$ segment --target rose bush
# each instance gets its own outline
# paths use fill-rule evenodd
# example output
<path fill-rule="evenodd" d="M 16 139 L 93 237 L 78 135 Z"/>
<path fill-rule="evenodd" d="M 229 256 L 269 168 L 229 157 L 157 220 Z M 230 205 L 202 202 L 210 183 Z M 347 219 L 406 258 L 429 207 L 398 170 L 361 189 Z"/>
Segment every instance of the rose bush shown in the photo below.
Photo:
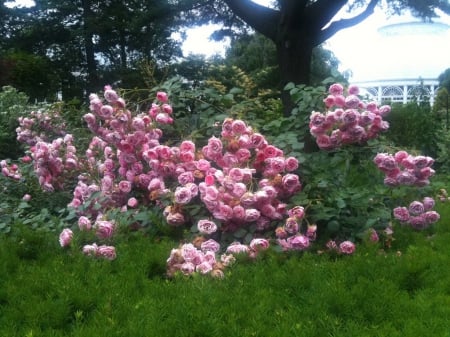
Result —
<path fill-rule="evenodd" d="M 118 220 L 120 213 L 142 221 L 145 210 L 150 208 L 159 210 L 168 226 L 175 229 L 188 226 L 191 230 L 192 243 L 185 243 L 173 250 L 167 262 L 169 275 L 179 272 L 188 275 L 195 272 L 222 277 L 224 268 L 234 259 L 228 254 L 245 254 L 253 258 L 269 247 L 272 237 L 280 250 L 302 251 L 310 248 L 321 230 L 322 220 L 330 220 L 329 212 L 347 212 L 346 200 L 340 197 L 336 199 L 337 209 L 315 212 L 322 204 L 320 193 L 316 200 L 298 198 L 304 188 L 299 176 L 299 159 L 288 155 L 241 119 L 225 118 L 222 123 L 213 127 L 213 134 L 204 145 L 197 144 L 192 140 L 184 139 L 177 145 L 168 138 L 163 130 L 174 123 L 174 113 L 167 94 L 161 90 L 147 112 L 134 114 L 128 109 L 125 101 L 111 86 L 106 86 L 103 99 L 95 94 L 90 94 L 90 112 L 84 115 L 84 119 L 93 136 L 83 157 L 75 146 L 76 138 L 56 127 L 56 140 L 31 130 L 36 124 L 24 118 L 18 131 L 19 138 L 29 145 L 34 169 L 42 188 L 48 192 L 66 188 L 66 177 L 76 177 L 77 182 L 69 206 L 85 239 L 90 238 L 95 243 L 83 242 L 82 252 L 86 255 L 111 259 L 116 257 L 115 247 L 111 245 L 115 234 L 121 232 L 121 226 L 139 227 L 137 220 Z M 325 113 L 313 112 L 310 119 L 310 131 L 322 149 L 337 151 L 342 145 L 353 144 L 362 145 L 389 127 L 382 118 L 390 111 L 388 106 L 378 107 L 374 102 L 364 103 L 359 99 L 357 86 L 350 86 L 345 97 L 342 85 L 333 84 L 324 102 L 328 109 L 336 108 Z M 394 156 L 380 153 L 375 159 L 377 166 L 393 180 L 400 184 L 424 186 L 434 172 L 430 167 L 433 162 L 431 158 L 422 156 L 412 157 L 403 150 Z M 417 204 L 394 212 L 394 218 L 408 222 L 412 216 L 424 218 L 428 226 L 440 217 L 431 209 L 431 199 L 423 199 L 424 212 Z M 347 232 L 338 228 L 327 243 L 328 248 L 343 254 L 352 254 L 355 250 L 355 229 Z M 365 223 L 358 225 L 375 242 L 379 240 L 379 233 L 393 233 L 386 220 L 375 230 L 376 221 L 367 218 Z M 67 228 L 60 233 L 60 244 L 65 247 L 77 242 L 72 231 Z M 2 162 L 3 175 L 13 178 L 21 172 L 18 167 Z M 422 226 L 415 220 L 415 227 Z M 410 183 L 408 175 L 414 178 Z M 345 162 L 348 169 L 349 158 Z"/>

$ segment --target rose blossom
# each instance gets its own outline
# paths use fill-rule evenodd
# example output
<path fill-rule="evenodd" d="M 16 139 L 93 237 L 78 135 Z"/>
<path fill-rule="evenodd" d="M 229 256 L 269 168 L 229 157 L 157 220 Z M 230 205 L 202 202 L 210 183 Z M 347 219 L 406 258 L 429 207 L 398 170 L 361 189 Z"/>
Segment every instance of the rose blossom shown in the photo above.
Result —
<path fill-rule="evenodd" d="M 95 224 L 96 232 L 97 236 L 101 239 L 104 239 L 109 238 L 113 235 L 114 229 L 114 225 L 112 222 L 103 220 L 97 220 Z"/>
<path fill-rule="evenodd" d="M 163 103 L 166 103 L 168 101 L 168 97 L 167 93 L 160 91 L 158 92 L 157 92 L 156 96 L 159 101 Z"/>
<path fill-rule="evenodd" d="M 237 254 L 242 253 L 246 253 L 249 251 L 249 247 L 238 242 L 233 242 L 227 247 L 226 252 L 226 253 Z"/>
<path fill-rule="evenodd" d="M 85 216 L 80 216 L 79 220 L 78 218 L 78 223 L 79 229 L 83 231 L 83 230 L 87 230 L 87 231 L 91 229 L 92 225 L 91 226 L 91 221 Z"/>
<path fill-rule="evenodd" d="M 397 207 L 393 209 L 393 214 L 396 219 L 402 222 L 405 222 L 409 220 L 410 216 L 408 209 L 409 208 L 403 207 Z"/>
<path fill-rule="evenodd" d="M 285 167 L 286 171 L 290 172 L 294 171 L 298 168 L 299 164 L 297 159 L 294 157 L 289 157 L 285 159 Z"/>
<path fill-rule="evenodd" d="M 124 193 L 128 193 L 131 192 L 132 186 L 131 182 L 124 180 L 119 182 L 119 187 L 120 191 Z"/>
<path fill-rule="evenodd" d="M 201 249 L 203 252 L 210 251 L 214 252 L 215 253 L 219 251 L 220 249 L 220 244 L 214 240 L 212 239 L 208 239 L 210 240 L 204 241 L 201 245 Z"/>
<path fill-rule="evenodd" d="M 204 219 L 198 221 L 197 227 L 200 232 L 201 233 L 208 234 L 208 235 L 213 233 L 217 231 L 217 226 L 214 222 L 209 220 Z"/>
<path fill-rule="evenodd" d="M 206 274 L 212 271 L 212 267 L 210 263 L 206 261 L 203 262 L 199 264 L 195 267 L 195 271 L 200 273 L 202 274 Z"/>
<path fill-rule="evenodd" d="M 427 223 L 430 224 L 437 222 L 440 218 L 440 214 L 438 212 L 434 211 L 428 211 L 424 213 L 424 216 Z"/>
<path fill-rule="evenodd" d="M 291 217 L 289 217 L 288 219 L 287 217 L 284 227 L 287 233 L 291 234 L 295 234 L 297 233 L 299 229 L 299 225 L 295 218 Z"/>
<path fill-rule="evenodd" d="M 59 242 L 62 248 L 67 246 L 70 245 L 71 242 L 73 237 L 73 233 L 71 229 L 67 228 L 66 228 L 60 233 L 59 238 Z"/>
<path fill-rule="evenodd" d="M 303 218 L 305 213 L 304 208 L 305 207 L 299 206 L 295 206 L 287 211 L 289 216 L 297 218 L 299 220 Z"/>
<path fill-rule="evenodd" d="M 179 226 L 185 223 L 185 219 L 183 214 L 178 212 L 173 213 L 171 212 L 167 214 L 166 219 L 167 223 L 174 226 Z"/>
<path fill-rule="evenodd" d="M 430 210 L 435 206 L 435 202 L 433 198 L 429 197 L 425 197 L 422 202 L 423 202 L 425 212 Z"/>
<path fill-rule="evenodd" d="M 96 256 L 98 252 L 98 247 L 96 243 L 91 244 L 93 245 L 84 245 L 82 249 L 83 253 L 84 254 L 90 256 Z"/>
<path fill-rule="evenodd" d="M 186 262 L 182 264 L 180 268 L 181 272 L 185 275 L 189 275 L 193 273 L 194 273 L 195 269 L 195 265 L 191 262 Z"/>
<path fill-rule="evenodd" d="M 179 186 L 179 187 L 176 188 L 174 193 L 175 201 L 176 203 L 181 204 L 186 204 L 190 202 L 192 198 L 191 192 L 188 188 Z"/>
<path fill-rule="evenodd" d="M 109 260 L 114 260 L 116 257 L 116 253 L 115 248 L 116 247 L 103 245 L 98 247 L 97 254 L 98 255 L 105 258 Z"/>
<path fill-rule="evenodd" d="M 336 96 L 337 95 L 342 95 L 344 89 L 342 85 L 338 83 L 333 83 L 335 84 L 330 85 L 328 92 L 332 95 Z"/>
<path fill-rule="evenodd" d="M 410 214 L 414 215 L 418 215 L 422 214 L 425 210 L 424 206 L 421 202 L 417 201 L 413 201 L 409 206 L 408 211 L 409 209 Z"/>
<path fill-rule="evenodd" d="M 266 239 L 260 238 L 256 238 L 252 240 L 249 245 L 251 249 L 256 251 L 265 250 L 269 248 L 269 241 Z"/>
<path fill-rule="evenodd" d="M 353 254 L 356 248 L 354 243 L 350 241 L 343 241 L 339 246 L 339 251 L 344 254 Z"/>
<path fill-rule="evenodd" d="M 133 197 L 131 198 L 129 198 L 127 202 L 127 205 L 132 208 L 136 208 L 137 207 L 139 203 L 137 199 Z"/>
<path fill-rule="evenodd" d="M 303 250 L 308 248 L 310 244 L 310 241 L 308 237 L 300 234 L 293 236 L 288 238 L 287 241 L 291 249 L 296 250 Z"/>
<path fill-rule="evenodd" d="M 245 212 L 245 221 L 250 222 L 257 221 L 260 216 L 260 212 L 256 209 L 246 209 Z"/>

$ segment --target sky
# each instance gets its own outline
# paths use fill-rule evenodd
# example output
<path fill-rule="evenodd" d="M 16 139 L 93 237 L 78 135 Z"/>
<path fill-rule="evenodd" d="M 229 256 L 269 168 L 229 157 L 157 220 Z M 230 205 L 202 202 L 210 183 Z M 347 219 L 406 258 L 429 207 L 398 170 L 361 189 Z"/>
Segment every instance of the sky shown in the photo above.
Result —
<path fill-rule="evenodd" d="M 333 52 L 341 64 L 339 70 L 344 71 L 349 70 L 353 73 L 351 80 L 355 82 L 391 78 L 419 78 L 436 77 L 450 66 L 450 29 L 440 32 L 424 33 L 420 25 L 413 29 L 409 26 L 405 27 L 398 24 L 412 21 L 412 17 L 406 16 L 389 18 L 378 8 L 374 14 L 355 27 L 343 30 L 338 33 L 326 42 L 325 47 Z M 184 55 L 195 54 L 202 54 L 209 56 L 216 54 L 224 55 L 227 43 L 211 41 L 209 37 L 219 26 L 210 25 L 191 29 L 187 32 L 187 37 L 182 46 Z M 450 16 L 442 15 L 436 22 L 450 26 Z M 33 0 L 16 0 L 15 2 L 25 6 L 33 5 Z M 251 0 L 267 6 L 271 0 Z M 379 30 L 381 27 L 397 24 L 397 29 L 392 28 Z M 349 16 L 345 13 L 338 13 L 339 17 Z"/>

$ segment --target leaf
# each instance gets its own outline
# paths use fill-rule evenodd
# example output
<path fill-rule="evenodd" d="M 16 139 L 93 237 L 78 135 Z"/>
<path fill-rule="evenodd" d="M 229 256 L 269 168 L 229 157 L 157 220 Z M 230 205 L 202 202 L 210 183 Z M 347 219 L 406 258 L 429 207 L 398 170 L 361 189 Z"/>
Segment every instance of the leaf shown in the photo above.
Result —
<path fill-rule="evenodd" d="M 231 94 L 240 94 L 244 92 L 245 91 L 241 88 L 234 87 L 228 92 Z"/>
<path fill-rule="evenodd" d="M 232 234 L 237 238 L 241 239 L 242 238 L 247 234 L 247 230 L 246 230 L 242 228 L 238 230 Z"/>
<path fill-rule="evenodd" d="M 336 200 L 336 204 L 338 208 L 342 209 L 346 207 L 346 205 L 345 201 L 341 198 L 337 198 Z"/>

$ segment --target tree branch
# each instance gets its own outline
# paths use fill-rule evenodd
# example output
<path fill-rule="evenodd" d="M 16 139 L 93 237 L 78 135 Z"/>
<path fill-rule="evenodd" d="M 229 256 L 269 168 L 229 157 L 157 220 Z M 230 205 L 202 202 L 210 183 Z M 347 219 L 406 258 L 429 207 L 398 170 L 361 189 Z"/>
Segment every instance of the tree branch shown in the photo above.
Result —
<path fill-rule="evenodd" d="M 371 0 L 364 11 L 360 13 L 360 14 L 348 19 L 340 19 L 342 20 L 332 22 L 328 27 L 322 30 L 318 37 L 318 44 L 323 42 L 330 38 L 339 31 L 356 25 L 363 21 L 367 18 L 374 13 L 374 9 L 379 2 L 379 0 Z"/>
<path fill-rule="evenodd" d="M 277 26 L 279 20 L 280 12 L 276 10 L 257 4 L 249 0 L 224 0 L 224 1 L 234 13 L 254 29 L 260 33 L 273 40 L 275 40 L 276 36 Z"/>

